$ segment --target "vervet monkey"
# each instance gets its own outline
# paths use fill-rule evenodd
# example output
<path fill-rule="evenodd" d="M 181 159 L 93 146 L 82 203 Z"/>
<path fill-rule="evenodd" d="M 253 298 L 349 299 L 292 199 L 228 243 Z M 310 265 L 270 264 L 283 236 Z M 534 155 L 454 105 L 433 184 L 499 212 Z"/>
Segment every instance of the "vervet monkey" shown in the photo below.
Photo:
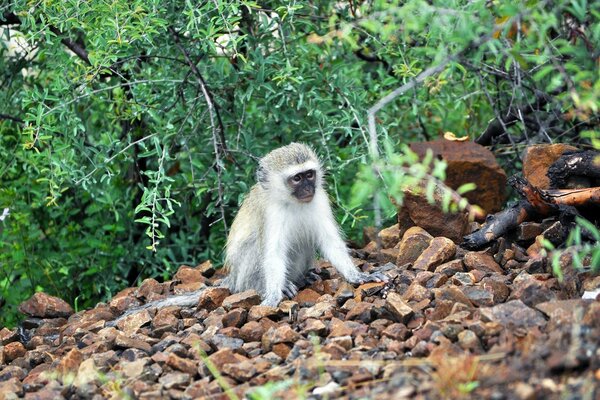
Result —
<path fill-rule="evenodd" d="M 263 305 L 277 306 L 284 296 L 293 298 L 300 288 L 315 281 L 318 277 L 312 270 L 316 249 L 329 261 L 347 281 L 354 284 L 372 281 L 381 282 L 389 279 L 381 273 L 363 273 L 353 263 L 332 212 L 327 193 L 323 187 L 323 169 L 317 156 L 309 146 L 298 143 L 292 143 L 270 152 L 260 160 L 257 175 L 257 181 L 244 200 L 233 222 L 227 241 L 225 253 L 225 266 L 229 273 L 223 284 L 233 292 L 255 289 L 261 296 Z"/>

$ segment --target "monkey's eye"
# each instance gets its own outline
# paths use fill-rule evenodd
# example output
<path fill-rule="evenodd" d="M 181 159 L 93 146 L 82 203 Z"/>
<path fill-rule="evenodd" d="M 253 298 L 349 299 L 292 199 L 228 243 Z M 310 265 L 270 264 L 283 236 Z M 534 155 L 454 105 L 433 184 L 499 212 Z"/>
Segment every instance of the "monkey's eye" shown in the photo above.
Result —
<path fill-rule="evenodd" d="M 298 175 L 295 175 L 292 179 L 293 182 L 298 183 L 302 180 L 302 176 L 300 174 L 296 174 Z"/>
<path fill-rule="evenodd" d="M 310 170 L 305 173 L 306 180 L 307 179 L 311 180 L 313 179 L 315 175 L 314 171 Z"/>

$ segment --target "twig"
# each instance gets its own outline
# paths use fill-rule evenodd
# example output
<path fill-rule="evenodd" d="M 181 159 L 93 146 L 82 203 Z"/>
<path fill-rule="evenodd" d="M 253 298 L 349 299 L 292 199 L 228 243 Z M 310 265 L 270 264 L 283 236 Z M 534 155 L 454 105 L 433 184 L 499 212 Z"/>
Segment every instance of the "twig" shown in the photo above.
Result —
<path fill-rule="evenodd" d="M 222 169 L 222 163 L 220 155 L 221 151 L 225 155 L 227 151 L 223 124 L 217 109 L 214 104 L 212 97 L 207 87 L 206 82 L 197 67 L 192 61 L 186 49 L 181 44 L 178 35 L 172 27 L 167 28 L 174 39 L 176 45 L 183 55 L 190 68 L 194 74 L 197 82 L 201 89 L 210 112 L 209 113 L 212 135 L 212 139 L 216 160 L 219 206 L 224 226 L 226 231 L 228 231 L 223 201 L 224 195 L 221 177 Z"/>

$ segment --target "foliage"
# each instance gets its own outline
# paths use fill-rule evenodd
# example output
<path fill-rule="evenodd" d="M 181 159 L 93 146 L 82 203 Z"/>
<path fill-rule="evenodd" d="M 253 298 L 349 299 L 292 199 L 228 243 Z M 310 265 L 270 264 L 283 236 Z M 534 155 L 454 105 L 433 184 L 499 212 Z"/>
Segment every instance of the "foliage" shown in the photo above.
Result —
<path fill-rule="evenodd" d="M 0 7 L 0 88 L 0 147 L 0 210 L 9 209 L 0 224 L 0 292 L 6 305 L 0 324 L 15 324 L 15 306 L 37 289 L 54 293 L 79 306 L 89 306 L 146 276 L 168 278 L 181 263 L 194 264 L 207 258 L 219 263 L 226 230 L 241 198 L 252 183 L 256 158 L 281 144 L 296 140 L 314 144 L 330 171 L 330 188 L 345 228 L 353 236 L 373 219 L 366 191 L 360 204 L 352 203 L 351 186 L 361 165 L 369 164 L 366 110 L 391 90 L 419 78 L 423 79 L 376 114 L 380 136 L 394 146 L 411 140 L 433 138 L 446 131 L 476 137 L 501 121 L 501 133 L 492 137 L 497 149 L 516 149 L 524 141 L 566 140 L 587 131 L 585 141 L 597 144 L 598 83 L 599 3 L 582 0 L 532 1 L 490 1 L 420 0 L 358 2 L 318 1 L 238 1 L 170 2 L 143 0 L 102 2 L 10 0 Z M 508 168 L 518 166 L 518 159 L 506 158 Z M 505 120 L 515 110 L 516 120 Z M 432 65 L 439 68 L 424 76 Z M 396 157 L 392 151 L 381 157 Z"/>

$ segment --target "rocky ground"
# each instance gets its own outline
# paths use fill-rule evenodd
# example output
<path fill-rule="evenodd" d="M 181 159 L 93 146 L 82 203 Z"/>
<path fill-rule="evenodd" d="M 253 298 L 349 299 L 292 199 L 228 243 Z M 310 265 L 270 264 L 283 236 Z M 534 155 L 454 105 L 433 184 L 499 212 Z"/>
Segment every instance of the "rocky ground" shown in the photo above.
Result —
<path fill-rule="evenodd" d="M 433 237 L 418 226 L 401 232 L 397 225 L 380 232 L 377 238 L 384 250 L 378 250 L 375 241 L 355 253 L 357 265 L 366 270 L 381 270 L 391 278 L 389 284 L 369 283 L 356 288 L 344 282 L 327 263 L 320 262 L 320 280 L 276 308 L 261 306 L 259 297 L 253 291 L 230 295 L 228 289 L 209 287 L 203 292 L 196 307 L 147 308 L 115 320 L 126 311 L 145 303 L 212 285 L 222 277 L 208 262 L 195 267 L 182 266 L 171 281 L 161 283 L 149 278 L 139 287 L 123 290 L 108 303 L 76 313 L 62 300 L 40 293 L 21 305 L 21 311 L 29 316 L 18 329 L 0 331 L 0 398 L 54 399 L 99 398 L 180 399 L 202 398 L 231 399 L 249 397 L 254 399 L 289 398 L 453 398 L 530 399 L 541 398 L 594 399 L 600 398 L 600 302 L 598 298 L 600 278 L 588 271 L 572 269 L 568 254 L 561 259 L 564 277 L 562 282 L 552 275 L 537 250 L 535 238 L 545 234 L 557 221 L 523 224 L 512 241 L 502 239 L 483 251 L 466 251 L 444 236 Z"/>

